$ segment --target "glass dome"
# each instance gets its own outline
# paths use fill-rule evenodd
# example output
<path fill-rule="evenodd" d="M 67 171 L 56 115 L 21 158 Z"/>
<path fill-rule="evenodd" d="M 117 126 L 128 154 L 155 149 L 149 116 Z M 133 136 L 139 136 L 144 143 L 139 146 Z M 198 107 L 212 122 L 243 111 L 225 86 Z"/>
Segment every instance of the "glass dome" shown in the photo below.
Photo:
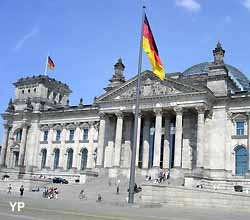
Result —
<path fill-rule="evenodd" d="M 250 90 L 249 84 L 250 82 L 246 76 L 240 71 L 236 68 L 230 65 L 226 64 L 225 64 L 229 72 L 229 75 L 234 82 L 242 89 L 240 90 Z M 204 74 L 208 74 L 208 68 L 210 63 L 208 62 L 205 62 L 195 65 L 192 66 L 186 70 L 182 73 L 185 76 L 197 75 Z"/>

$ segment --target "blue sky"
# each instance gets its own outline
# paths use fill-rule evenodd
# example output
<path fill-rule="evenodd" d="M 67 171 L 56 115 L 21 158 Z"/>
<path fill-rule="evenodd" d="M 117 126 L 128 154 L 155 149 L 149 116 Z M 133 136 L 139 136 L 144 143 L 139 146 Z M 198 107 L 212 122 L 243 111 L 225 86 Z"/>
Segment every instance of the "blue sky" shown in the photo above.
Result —
<path fill-rule="evenodd" d="M 47 73 L 52 77 L 68 84 L 73 91 L 70 100 L 70 105 L 78 104 L 81 96 L 86 104 L 92 103 L 94 97 L 102 94 L 113 72 L 113 66 L 120 56 L 126 66 L 125 73 L 126 80 L 130 78 L 136 74 L 137 70 L 140 34 L 142 4 L 146 4 L 146 11 L 159 51 L 161 59 L 167 72 L 183 71 L 194 64 L 212 60 L 212 50 L 215 46 L 217 41 L 220 40 L 226 52 L 225 62 L 235 66 L 249 77 L 250 73 L 250 31 L 249 27 L 250 15 L 250 0 L 143 0 L 102 0 L 76 0 L 72 1 L 68 0 L 0 0 L 0 9 L 1 32 L 0 37 L 1 46 L 0 57 L 0 113 L 5 112 L 9 99 L 13 97 L 14 91 L 13 82 L 22 77 L 43 74 L 45 66 L 46 54 L 49 52 L 56 66 L 55 71 Z M 144 53 L 143 58 L 143 69 L 151 69 L 149 62 Z M 2 137 L 2 125 L 0 131 L 0 142 Z"/>

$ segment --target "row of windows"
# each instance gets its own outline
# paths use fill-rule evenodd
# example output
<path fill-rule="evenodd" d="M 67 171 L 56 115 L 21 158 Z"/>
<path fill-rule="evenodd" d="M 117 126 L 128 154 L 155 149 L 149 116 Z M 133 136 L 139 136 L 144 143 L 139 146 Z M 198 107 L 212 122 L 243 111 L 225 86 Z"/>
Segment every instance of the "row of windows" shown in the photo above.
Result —
<path fill-rule="evenodd" d="M 85 147 L 81 152 L 81 170 L 84 170 L 86 168 L 87 164 L 88 151 Z M 73 161 L 73 149 L 69 149 L 67 153 L 67 164 L 66 166 L 67 170 L 72 169 Z M 54 158 L 53 169 L 57 169 L 59 166 L 60 151 L 61 150 L 57 149 L 54 152 Z M 41 162 L 41 167 L 42 169 L 46 167 L 47 154 L 47 150 L 46 149 L 42 149 L 41 154 L 42 155 Z"/>
<path fill-rule="evenodd" d="M 243 136 L 245 132 L 244 131 L 244 122 L 236 122 L 236 135 L 239 136 Z M 84 128 L 83 131 L 83 140 L 88 140 L 89 129 L 88 128 Z M 22 131 L 21 129 L 16 132 L 16 136 L 15 138 L 17 142 L 21 141 L 22 135 Z M 74 141 L 75 131 L 74 129 L 70 129 L 69 132 L 69 141 Z M 56 130 L 56 135 L 55 139 L 56 141 L 60 141 L 61 139 L 61 130 Z M 43 134 L 43 141 L 48 141 L 48 130 L 45 130 Z"/>
<path fill-rule="evenodd" d="M 75 131 L 74 129 L 70 129 L 69 132 L 69 139 L 67 140 L 71 141 L 74 141 Z M 83 140 L 88 140 L 88 136 L 89 130 L 88 128 L 84 128 L 83 131 Z M 59 141 L 61 140 L 61 130 L 56 130 L 56 139 L 54 140 Z M 48 130 L 45 130 L 43 136 L 43 141 L 48 141 Z"/>

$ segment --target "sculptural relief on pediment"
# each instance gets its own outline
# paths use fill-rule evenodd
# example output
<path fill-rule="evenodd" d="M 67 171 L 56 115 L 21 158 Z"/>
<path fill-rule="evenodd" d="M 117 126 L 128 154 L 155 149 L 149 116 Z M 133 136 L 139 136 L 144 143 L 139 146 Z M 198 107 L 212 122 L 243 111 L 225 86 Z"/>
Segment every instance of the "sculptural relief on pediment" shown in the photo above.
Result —
<path fill-rule="evenodd" d="M 146 80 L 141 83 L 141 85 L 140 92 L 142 97 L 161 96 L 167 95 L 181 93 L 172 86 L 169 87 L 165 85 L 158 81 L 147 78 Z M 135 87 L 131 87 L 133 88 L 130 88 L 126 91 L 120 95 L 119 94 L 119 98 L 130 98 L 135 97 L 136 92 L 136 88 Z M 118 96 L 116 97 L 117 99 L 118 97 Z"/>

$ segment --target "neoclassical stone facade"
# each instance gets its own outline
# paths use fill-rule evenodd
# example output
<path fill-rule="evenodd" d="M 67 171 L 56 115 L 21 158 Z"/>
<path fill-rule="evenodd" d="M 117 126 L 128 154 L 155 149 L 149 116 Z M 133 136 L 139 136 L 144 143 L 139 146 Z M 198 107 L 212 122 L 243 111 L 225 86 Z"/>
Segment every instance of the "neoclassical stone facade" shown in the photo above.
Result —
<path fill-rule="evenodd" d="M 250 87 L 248 78 L 234 67 L 224 63 L 224 56 L 225 52 L 219 42 L 213 52 L 214 58 L 213 62 L 195 65 L 183 72 L 172 73 L 168 74 L 165 80 L 161 81 L 150 71 L 146 71 L 141 74 L 140 109 L 138 120 L 138 135 L 136 145 L 136 168 L 137 174 L 153 174 L 160 168 L 169 170 L 171 179 L 177 183 L 189 183 L 198 179 L 220 180 L 247 179 L 249 171 L 250 117 Z M 133 133 L 136 84 L 137 76 L 127 81 L 123 74 L 125 67 L 120 58 L 114 67 L 114 74 L 103 95 L 96 97 L 91 105 L 84 105 L 82 98 L 78 106 L 70 106 L 68 102 L 71 91 L 67 85 L 46 76 L 36 76 L 19 79 L 15 84 L 15 97 L 10 102 L 6 111 L 2 116 L 4 120 L 4 131 L 0 162 L 2 172 L 59 175 L 65 175 L 69 174 L 77 176 L 83 173 L 100 172 L 107 169 L 110 177 L 115 177 L 121 174 L 127 175 L 130 167 L 132 140 Z"/>

